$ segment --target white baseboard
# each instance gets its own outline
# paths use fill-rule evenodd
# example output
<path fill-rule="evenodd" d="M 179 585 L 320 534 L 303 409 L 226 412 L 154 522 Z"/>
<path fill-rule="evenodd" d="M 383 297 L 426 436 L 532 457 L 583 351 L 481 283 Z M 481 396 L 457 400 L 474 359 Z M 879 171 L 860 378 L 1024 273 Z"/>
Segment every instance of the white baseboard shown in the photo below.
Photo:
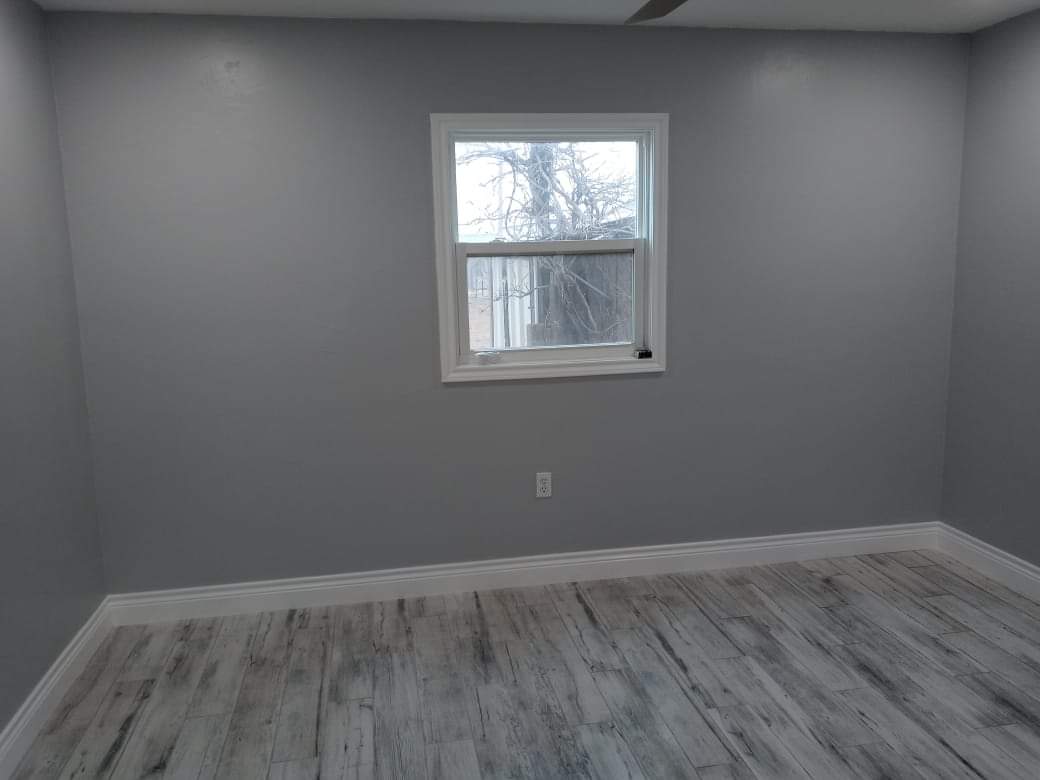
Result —
<path fill-rule="evenodd" d="M 991 578 L 1011 589 L 1040 602 L 1040 568 L 1014 555 L 942 522 L 938 542 L 938 549 L 955 558 L 974 570 Z"/>
<path fill-rule="evenodd" d="M 109 618 L 106 601 L 103 601 L 80 629 L 42 678 L 0 734 L 0 778 L 12 777 L 22 757 L 72 684 L 81 673 L 112 627 Z"/>
<path fill-rule="evenodd" d="M 914 549 L 938 549 L 1022 594 L 1040 599 L 1040 568 L 941 522 L 915 523 L 715 541 L 556 554 L 462 563 L 412 567 L 336 575 L 111 595 L 105 599 L 40 682 L 0 735 L 0 778 L 11 775 L 26 750 L 98 646 L 113 626 L 431 595 L 471 590 L 539 585 L 571 581 L 695 571 Z"/>
<path fill-rule="evenodd" d="M 108 600 L 109 614 L 114 625 L 138 624 L 225 615 L 433 595 L 472 590 L 540 585 L 571 581 L 705 570 L 877 552 L 936 547 L 939 522 L 922 522 L 831 531 L 788 534 L 715 541 L 614 549 L 400 568 L 346 574 L 111 595 Z"/>

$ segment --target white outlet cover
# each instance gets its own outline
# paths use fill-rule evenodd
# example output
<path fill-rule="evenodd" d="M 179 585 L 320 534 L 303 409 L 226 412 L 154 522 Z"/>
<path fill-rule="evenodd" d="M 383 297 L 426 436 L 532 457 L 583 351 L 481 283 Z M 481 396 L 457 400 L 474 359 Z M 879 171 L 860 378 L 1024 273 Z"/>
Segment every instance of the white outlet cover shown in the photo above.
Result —
<path fill-rule="evenodd" d="M 536 498 L 548 498 L 552 496 L 552 472 L 538 472 L 536 475 Z"/>

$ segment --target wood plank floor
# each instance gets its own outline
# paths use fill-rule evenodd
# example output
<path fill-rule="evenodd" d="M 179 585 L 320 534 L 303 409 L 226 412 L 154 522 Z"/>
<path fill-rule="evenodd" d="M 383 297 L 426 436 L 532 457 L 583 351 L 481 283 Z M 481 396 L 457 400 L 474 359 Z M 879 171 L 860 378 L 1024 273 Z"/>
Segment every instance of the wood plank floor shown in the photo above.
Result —
<path fill-rule="evenodd" d="M 1036 778 L 1040 768 L 1040 606 L 934 551 L 915 551 L 683 575 L 592 582 L 119 628 L 108 638 L 24 759 L 17 778 L 421 778 L 453 780 L 472 778 Z"/>

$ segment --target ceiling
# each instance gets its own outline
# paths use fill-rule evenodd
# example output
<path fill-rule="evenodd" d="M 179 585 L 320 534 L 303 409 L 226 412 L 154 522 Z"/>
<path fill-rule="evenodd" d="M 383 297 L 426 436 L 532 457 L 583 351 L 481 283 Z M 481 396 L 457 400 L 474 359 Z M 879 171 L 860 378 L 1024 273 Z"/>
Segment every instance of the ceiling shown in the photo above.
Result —
<path fill-rule="evenodd" d="M 620 24 L 640 7 L 644 0 L 36 0 L 45 10 L 123 11 L 127 12 L 360 18 L 377 19 L 431 19 L 476 21 Z M 824 29 L 943 32 L 971 32 L 1040 6 L 1040 0 L 690 0 L 682 7 L 664 19 L 647 24 L 668 26 L 785 29 Z"/>

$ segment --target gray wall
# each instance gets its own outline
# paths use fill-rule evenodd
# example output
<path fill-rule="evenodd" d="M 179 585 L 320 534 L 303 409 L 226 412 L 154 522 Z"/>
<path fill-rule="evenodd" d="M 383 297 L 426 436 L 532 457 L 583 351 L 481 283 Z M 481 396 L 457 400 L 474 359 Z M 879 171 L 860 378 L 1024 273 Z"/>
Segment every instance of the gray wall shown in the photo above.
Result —
<path fill-rule="evenodd" d="M 1032 14 L 995 27 L 971 39 L 971 62 L 957 274 L 957 286 L 943 514 L 966 531 L 1040 564 L 1040 383 L 1040 103 L 1040 14 Z"/>
<path fill-rule="evenodd" d="M 51 28 L 108 575 L 113 592 L 490 557 L 848 527 L 937 517 L 939 507 L 967 43 L 954 37 L 67 15 L 55 15 Z M 445 387 L 438 381 L 428 113 L 454 111 L 642 111 L 671 113 L 670 368 L 663 376 Z M 532 476 L 542 468 L 555 472 L 555 498 L 536 502 Z"/>
<path fill-rule="evenodd" d="M 0 638 L 0 729 L 99 602 L 103 589 L 88 447 L 86 412 L 56 124 L 42 12 L 27 0 L 0 1 Z"/>

